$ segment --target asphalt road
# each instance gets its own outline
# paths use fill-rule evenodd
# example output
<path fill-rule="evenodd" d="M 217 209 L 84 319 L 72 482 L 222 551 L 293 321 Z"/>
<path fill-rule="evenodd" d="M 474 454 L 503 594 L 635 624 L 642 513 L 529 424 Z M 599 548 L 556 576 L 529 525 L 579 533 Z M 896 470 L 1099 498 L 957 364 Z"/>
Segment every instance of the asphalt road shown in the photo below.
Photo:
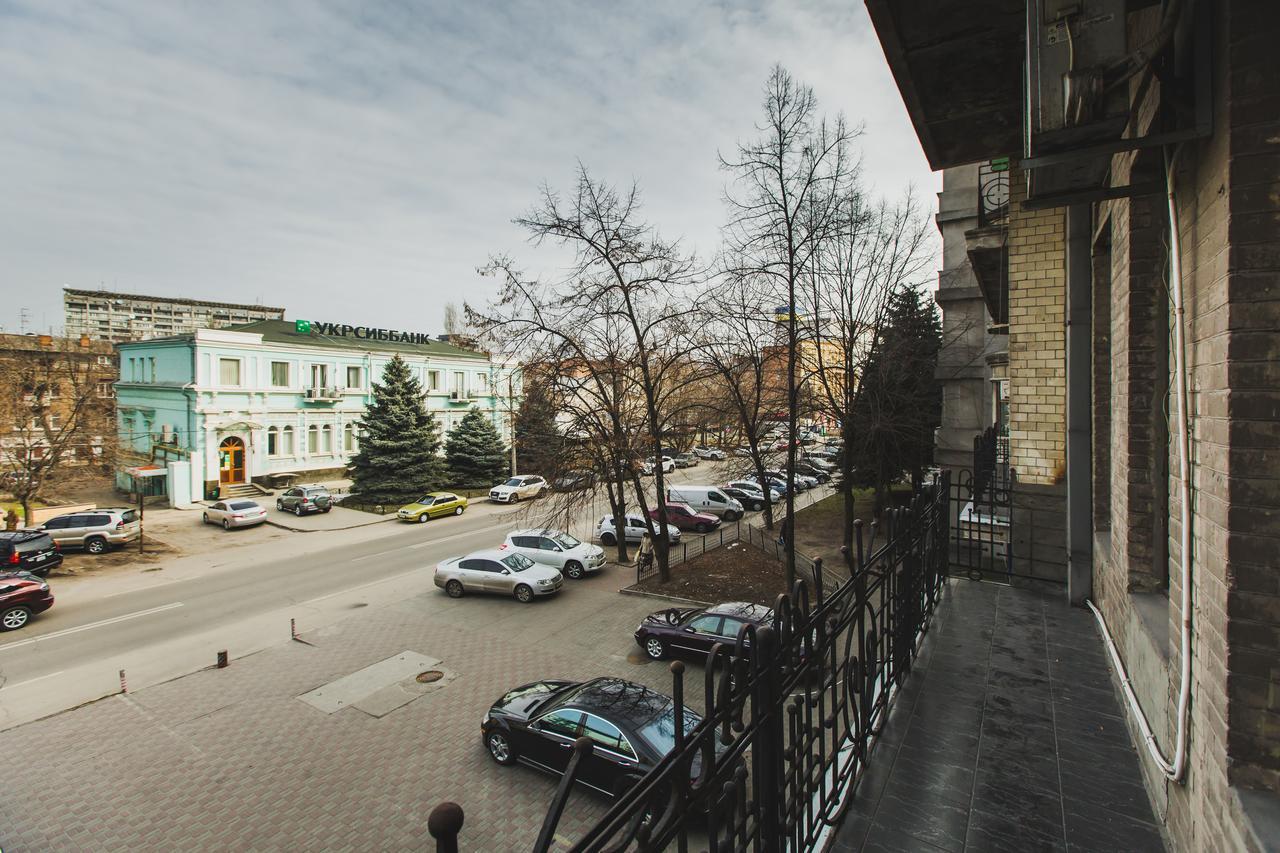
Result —
<path fill-rule="evenodd" d="M 65 596 L 55 580 L 56 606 L 0 641 L 0 728 L 6 728 L 120 691 L 120 670 L 133 689 L 170 679 L 213 664 L 218 651 L 226 649 L 233 659 L 290 639 L 290 619 L 296 619 L 299 632 L 315 630 L 350 616 L 360 608 L 390 603 L 433 588 L 433 566 L 442 559 L 498 544 L 510 529 L 532 521 L 508 507 L 477 503 L 464 515 L 414 526 L 395 522 L 347 531 L 301 534 L 282 540 L 234 549 L 225 556 L 180 559 L 152 574 L 99 579 L 96 583 L 72 587 Z M 719 482 L 724 465 L 676 471 L 673 482 Z M 602 513 L 603 501 L 575 510 L 573 528 L 580 537 Z M 537 503 L 520 508 L 536 513 Z"/>

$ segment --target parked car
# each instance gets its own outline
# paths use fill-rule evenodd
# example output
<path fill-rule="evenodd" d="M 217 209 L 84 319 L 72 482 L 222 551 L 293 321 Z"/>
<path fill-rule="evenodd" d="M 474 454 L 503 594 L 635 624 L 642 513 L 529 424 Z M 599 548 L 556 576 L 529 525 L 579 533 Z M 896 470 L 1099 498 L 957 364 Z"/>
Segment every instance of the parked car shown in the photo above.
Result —
<path fill-rule="evenodd" d="M 553 490 L 561 492 L 578 491 L 593 488 L 596 483 L 596 475 L 594 471 L 585 470 L 583 471 L 571 471 L 556 479 L 552 484 Z"/>
<path fill-rule="evenodd" d="M 676 466 L 671 456 L 661 456 L 661 468 L 663 473 L 670 473 L 674 471 Z M 643 462 L 641 469 L 641 474 L 647 476 L 654 474 L 655 468 L 655 462 L 654 457 L 650 457 Z"/>
<path fill-rule="evenodd" d="M 48 520 L 37 529 L 47 533 L 61 548 L 72 547 L 82 547 L 86 552 L 97 555 L 106 552 L 110 547 L 122 545 L 135 541 L 141 534 L 141 524 L 136 510 L 131 508 L 99 508 L 91 510 L 61 515 Z"/>
<path fill-rule="evenodd" d="M 553 567 L 569 578 L 577 580 L 583 578 L 586 574 L 600 571 L 605 565 L 604 552 L 599 546 L 583 542 L 566 532 L 553 529 L 512 530 L 499 550 L 511 550 L 541 564 Z"/>
<path fill-rule="evenodd" d="M 730 481 L 725 485 L 729 488 L 739 489 L 757 496 L 761 499 L 766 495 L 760 484 L 753 478 L 744 478 Z M 782 500 L 783 494 L 780 490 L 770 487 L 768 494 L 768 498 L 772 503 L 776 503 Z"/>
<path fill-rule="evenodd" d="M 719 488 L 725 495 L 739 502 L 745 510 L 754 511 L 763 511 L 766 501 L 762 493 L 758 488 L 751 492 L 741 489 L 726 486 Z"/>
<path fill-rule="evenodd" d="M 442 561 L 437 565 L 434 576 L 435 585 L 445 590 L 450 597 L 459 598 L 468 593 L 484 592 L 511 595 L 523 603 L 528 603 L 539 597 L 552 595 L 559 591 L 563 583 L 563 577 L 558 570 L 535 562 L 522 554 L 510 550 L 490 549 Z"/>
<path fill-rule="evenodd" d="M 819 484 L 817 479 L 803 474 L 797 470 L 793 479 L 799 491 L 805 491 L 815 487 Z M 778 470 L 767 470 L 763 473 L 768 477 L 784 482 L 786 482 L 786 472 Z"/>
<path fill-rule="evenodd" d="M 807 454 L 801 458 L 804 463 L 830 474 L 834 472 L 837 467 L 829 457 L 812 454 Z"/>
<path fill-rule="evenodd" d="M 614 798 L 626 793 L 675 747 L 675 703 L 671 698 L 638 684 L 614 678 L 599 678 L 585 682 L 547 679 L 518 687 L 497 699 L 481 722 L 482 738 L 487 752 L 500 766 L 521 763 L 559 776 L 565 771 L 576 739 L 584 736 L 593 740 L 594 750 L 581 766 L 576 780 L 584 786 Z M 686 706 L 683 710 L 683 732 L 689 735 L 702 719 Z M 691 772 L 697 773 L 701 764 L 697 761 Z"/>
<path fill-rule="evenodd" d="M 787 490 L 786 482 L 787 481 L 766 475 L 763 485 L 785 497 Z M 757 482 L 757 478 L 753 471 L 748 470 L 741 473 L 739 481 Z"/>
<path fill-rule="evenodd" d="M 726 521 L 733 521 L 742 517 L 745 513 L 744 505 L 715 486 L 682 485 L 670 487 L 667 491 L 667 499 L 669 503 L 676 502 L 686 504 L 697 512 L 714 515 Z"/>
<path fill-rule="evenodd" d="M 722 460 L 727 458 L 727 454 L 722 449 L 703 446 L 694 446 L 691 451 L 698 459 L 715 460 Z"/>
<path fill-rule="evenodd" d="M 750 448 L 746 446 L 738 446 L 733 449 L 733 455 L 741 457 L 750 457 L 751 453 Z"/>
<path fill-rule="evenodd" d="M 549 485 L 543 477 L 536 475 L 520 475 L 512 477 L 505 482 L 491 489 L 489 493 L 489 500 L 500 503 L 513 503 L 527 499 L 533 499 L 541 496 L 548 490 Z"/>
<path fill-rule="evenodd" d="M 698 466 L 698 457 L 690 453 L 683 453 L 675 456 L 673 460 L 676 468 L 688 468 Z"/>
<path fill-rule="evenodd" d="M 668 503 L 666 507 L 668 522 L 685 531 L 691 530 L 701 534 L 709 532 L 719 526 L 721 522 L 719 518 L 711 514 L 698 512 L 686 504 L 678 503 Z M 653 520 L 658 520 L 658 509 L 655 507 L 648 512 Z"/>
<path fill-rule="evenodd" d="M 18 530 L 16 531 L 0 531 L 0 570 L 10 573 L 19 573 L 24 572 L 43 577 L 64 561 L 59 546 L 48 533 L 37 530 Z"/>
<path fill-rule="evenodd" d="M 276 500 L 276 507 L 278 511 L 289 511 L 300 517 L 305 514 L 316 512 L 328 513 L 331 509 L 333 504 L 332 497 L 326 487 L 319 485 L 295 486 L 285 490 Z"/>
<path fill-rule="evenodd" d="M 401 507 L 397 512 L 397 519 L 422 523 L 432 518 L 463 514 L 468 505 L 467 498 L 448 492 L 430 492 L 413 503 Z"/>
<path fill-rule="evenodd" d="M 54 597 L 50 590 L 49 584 L 31 572 L 21 571 L 0 572 L 0 631 L 10 631 L 24 627 L 32 616 L 44 612 L 54 605 Z"/>
<path fill-rule="evenodd" d="M 650 658 L 657 660 L 670 655 L 690 654 L 704 657 L 717 642 L 728 644 L 734 643 L 742 626 L 747 623 L 758 627 L 772 625 L 774 614 L 771 609 L 762 605 L 732 601 L 706 608 L 670 609 L 648 615 L 634 633 L 635 640 Z"/>
<path fill-rule="evenodd" d="M 645 520 L 642 516 L 627 514 L 624 529 L 626 540 L 631 543 L 640 542 L 648 529 Z M 603 516 L 599 522 L 596 535 L 601 543 L 612 546 L 617 544 L 615 520 L 613 516 Z M 680 541 L 680 530 L 672 524 L 667 524 L 667 531 L 668 541 L 673 544 Z"/>
<path fill-rule="evenodd" d="M 245 499 L 217 500 L 202 513 L 202 521 L 206 524 L 219 524 L 226 530 L 237 528 L 254 526 L 264 523 L 267 519 L 266 509 L 254 501 Z"/>
<path fill-rule="evenodd" d="M 812 465 L 806 462 L 797 462 L 795 469 L 797 473 L 814 479 L 820 484 L 826 483 L 831 480 L 831 476 L 829 472 Z"/>

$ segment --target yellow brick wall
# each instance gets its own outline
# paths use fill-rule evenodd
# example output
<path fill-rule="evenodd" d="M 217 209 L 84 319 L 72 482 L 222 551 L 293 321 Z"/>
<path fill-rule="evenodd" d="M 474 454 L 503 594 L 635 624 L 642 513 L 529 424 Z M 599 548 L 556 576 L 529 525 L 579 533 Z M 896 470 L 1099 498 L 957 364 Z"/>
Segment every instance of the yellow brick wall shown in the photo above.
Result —
<path fill-rule="evenodd" d="M 1065 455 L 1065 372 L 1064 349 L 1065 264 L 1064 252 L 1065 224 L 1062 208 L 1023 212 L 1019 204 L 1025 196 L 1025 183 L 1021 172 L 1014 169 L 1010 181 L 1010 213 L 1008 221 L 1008 270 L 1010 414 L 1010 462 L 1022 483 L 1051 484 L 1062 480 Z"/>

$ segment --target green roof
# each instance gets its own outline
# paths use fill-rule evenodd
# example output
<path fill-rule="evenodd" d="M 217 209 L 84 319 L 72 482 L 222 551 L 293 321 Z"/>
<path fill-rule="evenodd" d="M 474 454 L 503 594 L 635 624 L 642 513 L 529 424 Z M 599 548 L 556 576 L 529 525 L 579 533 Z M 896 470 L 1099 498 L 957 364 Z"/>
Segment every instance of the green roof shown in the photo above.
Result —
<path fill-rule="evenodd" d="M 295 321 L 277 320 L 263 320 L 227 328 L 230 331 L 261 334 L 264 342 L 345 350 L 390 352 L 423 356 L 439 356 L 488 360 L 488 354 L 464 348 L 434 339 L 426 340 L 424 335 L 414 335 L 424 340 L 416 342 L 357 337 L 353 334 L 343 335 L 322 334 L 319 323 L 310 323 L 311 333 L 298 333 Z M 363 329 L 367 327 L 352 327 Z"/>

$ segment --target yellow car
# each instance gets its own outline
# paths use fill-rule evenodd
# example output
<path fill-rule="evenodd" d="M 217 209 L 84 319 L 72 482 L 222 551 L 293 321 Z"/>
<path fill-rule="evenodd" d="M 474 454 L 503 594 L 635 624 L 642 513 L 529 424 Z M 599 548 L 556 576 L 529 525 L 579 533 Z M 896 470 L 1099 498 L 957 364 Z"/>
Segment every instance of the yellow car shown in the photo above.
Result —
<path fill-rule="evenodd" d="M 396 516 L 400 519 L 408 521 L 425 522 L 430 518 L 448 515 L 462 515 L 468 504 L 467 498 L 445 492 L 431 492 L 416 501 L 399 509 Z"/>

